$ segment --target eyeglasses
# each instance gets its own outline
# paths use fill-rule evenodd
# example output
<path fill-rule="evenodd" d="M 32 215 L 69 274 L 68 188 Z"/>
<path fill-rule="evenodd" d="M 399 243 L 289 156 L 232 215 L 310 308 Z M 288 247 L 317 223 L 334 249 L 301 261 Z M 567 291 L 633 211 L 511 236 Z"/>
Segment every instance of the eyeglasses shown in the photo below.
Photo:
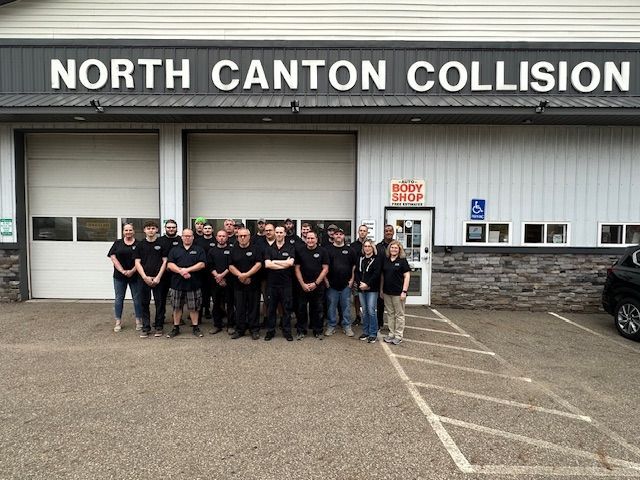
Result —
<path fill-rule="evenodd" d="M 249 237 L 249 235 L 245 234 L 241 234 L 243 235 L 238 235 L 236 236 L 240 238 L 245 237 Z"/>

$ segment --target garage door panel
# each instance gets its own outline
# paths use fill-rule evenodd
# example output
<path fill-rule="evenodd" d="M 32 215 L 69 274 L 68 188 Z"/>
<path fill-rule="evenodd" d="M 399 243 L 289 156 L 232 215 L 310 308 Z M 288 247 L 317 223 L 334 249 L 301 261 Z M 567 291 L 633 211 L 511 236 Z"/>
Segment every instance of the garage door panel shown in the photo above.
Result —
<path fill-rule="evenodd" d="M 116 184 L 128 188 L 158 188 L 158 177 L 157 158 L 153 161 L 138 161 L 132 160 L 90 161 L 84 160 L 71 163 L 63 159 L 54 161 L 34 161 L 30 163 L 30 176 L 29 183 L 32 188 L 63 185 L 68 188 L 81 187 L 101 188 L 106 184 Z M 73 171 L 73 175 L 69 177 L 69 170 Z M 123 172 L 128 172 L 124 176 Z"/>
<path fill-rule="evenodd" d="M 148 134 L 129 134 L 123 135 L 119 134 L 81 133 L 54 133 L 46 134 L 29 135 L 28 142 L 29 158 L 35 160 L 41 159 L 47 161 L 63 160 L 68 161 L 79 160 L 83 161 L 105 159 L 121 159 L 125 158 L 144 159 L 151 161 L 157 160 L 158 151 L 157 136 Z M 119 137 L 117 142 L 113 142 L 116 135 Z M 72 144 L 75 148 L 68 148 Z"/>

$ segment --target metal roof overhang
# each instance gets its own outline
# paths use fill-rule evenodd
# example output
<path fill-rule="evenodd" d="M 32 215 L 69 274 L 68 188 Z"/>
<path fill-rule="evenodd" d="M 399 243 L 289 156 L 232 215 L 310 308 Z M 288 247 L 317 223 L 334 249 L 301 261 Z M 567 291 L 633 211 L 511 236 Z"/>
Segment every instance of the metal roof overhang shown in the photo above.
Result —
<path fill-rule="evenodd" d="M 72 121 L 105 122 L 250 123 L 318 123 L 427 124 L 566 125 L 640 125 L 640 97 L 548 97 L 531 95 L 493 96 L 434 96 L 359 96 L 341 95 L 319 96 L 270 95 L 116 94 L 61 94 L 0 94 L 0 122 L 67 122 Z M 292 113 L 291 103 L 295 99 L 299 104 L 299 113 Z M 99 111 L 90 103 L 96 99 L 104 111 Z M 549 102 L 542 110 L 538 108 L 543 101 Z"/>

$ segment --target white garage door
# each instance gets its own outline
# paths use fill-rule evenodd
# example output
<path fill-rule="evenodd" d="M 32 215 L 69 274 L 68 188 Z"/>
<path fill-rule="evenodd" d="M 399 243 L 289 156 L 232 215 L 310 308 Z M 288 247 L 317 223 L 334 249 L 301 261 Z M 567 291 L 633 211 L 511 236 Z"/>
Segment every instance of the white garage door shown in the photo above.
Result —
<path fill-rule="evenodd" d="M 356 144 L 354 135 L 346 134 L 214 133 L 190 134 L 188 143 L 189 161 L 189 207 L 191 217 L 203 216 L 211 220 L 228 218 L 241 219 L 250 223 L 257 218 L 276 219 L 292 218 L 298 220 L 321 221 L 325 219 L 333 221 L 343 220 L 351 222 L 355 209 L 355 172 Z"/>
<path fill-rule="evenodd" d="M 132 221 L 139 226 L 147 219 L 157 219 L 159 215 L 158 142 L 156 134 L 107 134 L 53 133 L 49 134 L 28 134 L 26 140 L 27 184 L 27 206 L 29 214 L 29 234 L 30 286 L 32 298 L 55 298 L 92 299 L 113 298 L 112 264 L 106 255 L 113 241 L 121 236 L 121 222 Z M 135 233 L 143 233 L 138 226 Z"/>

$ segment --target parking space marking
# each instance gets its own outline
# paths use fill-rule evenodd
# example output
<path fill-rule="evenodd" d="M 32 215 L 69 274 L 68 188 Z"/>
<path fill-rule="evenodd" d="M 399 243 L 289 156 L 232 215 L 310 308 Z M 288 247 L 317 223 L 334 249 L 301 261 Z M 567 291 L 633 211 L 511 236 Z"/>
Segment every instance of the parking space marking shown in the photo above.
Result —
<path fill-rule="evenodd" d="M 450 345 L 424 341 L 419 340 L 415 340 L 404 338 L 403 340 L 404 342 L 421 344 L 426 345 L 434 346 L 444 348 L 457 350 L 486 355 L 495 356 L 494 352 L 482 350 L 472 349 L 469 348 Z"/>
<path fill-rule="evenodd" d="M 543 476 L 571 476 L 604 477 L 639 477 L 639 472 L 634 469 L 625 468 L 613 470 L 607 470 L 600 467 L 573 467 L 551 466 L 519 466 L 497 465 L 472 465 L 476 473 L 492 475 L 510 475 L 517 476 L 532 475 Z"/>
<path fill-rule="evenodd" d="M 540 407 L 534 405 L 517 402 L 470 392 L 453 389 L 437 385 L 421 383 L 422 382 L 413 382 L 413 384 L 419 387 L 438 390 L 455 395 L 467 397 L 500 404 L 524 409 L 531 411 L 541 412 L 583 421 L 591 423 L 592 419 L 588 416 L 575 414 L 559 410 Z"/>
<path fill-rule="evenodd" d="M 599 333 L 570 320 L 560 315 L 553 312 L 549 312 L 547 313 L 557 318 L 562 320 L 567 323 L 580 329 L 596 336 L 613 342 L 622 347 L 635 353 L 640 353 L 640 350 L 634 348 L 630 345 L 620 342 L 610 337 Z"/>
<path fill-rule="evenodd" d="M 396 354 L 390 354 L 396 358 L 410 360 L 448 368 L 484 375 L 494 376 L 502 378 L 532 383 L 532 379 L 525 377 L 521 377 L 498 373 L 488 371 L 474 368 L 440 362 L 423 358 Z"/>
<path fill-rule="evenodd" d="M 443 318 L 435 317 L 421 316 L 417 315 L 405 314 L 405 317 L 414 318 L 418 318 L 422 319 L 431 320 L 443 323 L 447 323 L 447 321 L 442 319 Z"/>
<path fill-rule="evenodd" d="M 417 405 L 427 419 L 427 420 L 460 471 L 464 473 L 474 473 L 474 470 L 469 462 L 460 450 L 440 421 L 438 416 L 434 413 L 426 402 L 422 397 L 418 389 L 412 383 L 388 345 L 381 343 L 383 349 L 402 380 L 404 382 Z"/>
<path fill-rule="evenodd" d="M 443 416 L 437 416 L 441 423 L 448 424 L 467 429 L 474 430 L 479 432 L 513 440 L 528 444 L 537 447 L 585 458 L 596 461 L 602 461 L 601 456 L 596 453 L 559 445 L 544 440 L 536 439 L 521 435 L 505 431 L 463 421 Z M 640 476 L 640 464 L 616 458 L 607 457 L 607 464 L 625 467 L 636 470 Z"/>
<path fill-rule="evenodd" d="M 460 333 L 442 330 L 426 328 L 427 327 L 420 327 L 405 325 L 405 329 L 410 329 L 430 332 L 450 335 L 457 336 L 466 337 L 470 337 L 470 335 L 466 334 L 462 334 Z"/>

